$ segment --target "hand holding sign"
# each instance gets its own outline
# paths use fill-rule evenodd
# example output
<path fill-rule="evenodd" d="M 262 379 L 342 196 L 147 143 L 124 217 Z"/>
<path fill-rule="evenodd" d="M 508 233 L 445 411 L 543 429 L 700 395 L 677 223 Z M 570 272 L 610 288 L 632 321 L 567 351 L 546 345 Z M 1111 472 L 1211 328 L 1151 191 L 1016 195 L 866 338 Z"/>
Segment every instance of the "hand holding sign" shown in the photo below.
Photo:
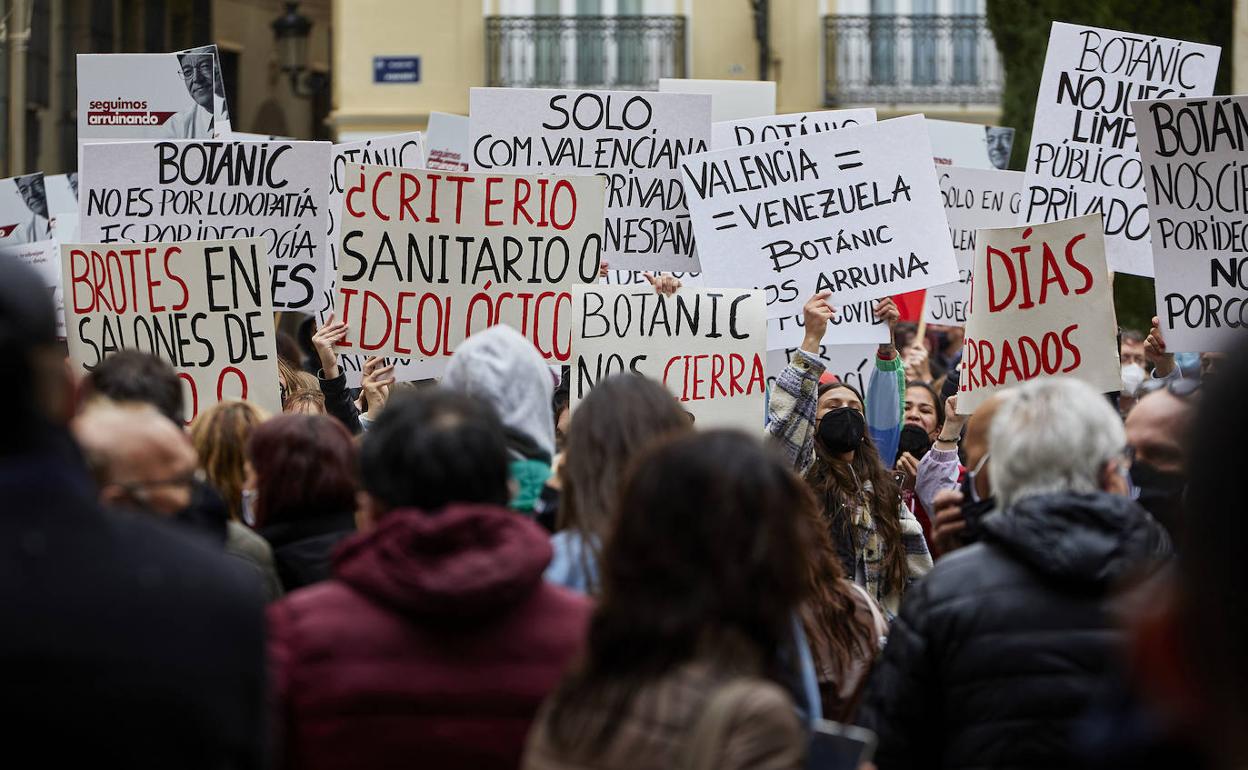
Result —
<path fill-rule="evenodd" d="M 803 307 L 803 312 L 805 336 L 801 346 L 802 350 L 818 355 L 822 341 L 827 330 L 830 321 L 835 314 L 835 309 L 827 303 L 827 299 L 831 292 L 827 290 L 823 290 L 812 296 Z"/>
<path fill-rule="evenodd" d="M 1145 341 L 1145 359 L 1154 366 L 1154 374 L 1158 377 L 1165 377 L 1172 373 L 1175 367 L 1175 359 L 1174 354 L 1169 352 L 1160 326 L 1159 317 L 1155 316 L 1150 320 L 1152 325 Z"/>

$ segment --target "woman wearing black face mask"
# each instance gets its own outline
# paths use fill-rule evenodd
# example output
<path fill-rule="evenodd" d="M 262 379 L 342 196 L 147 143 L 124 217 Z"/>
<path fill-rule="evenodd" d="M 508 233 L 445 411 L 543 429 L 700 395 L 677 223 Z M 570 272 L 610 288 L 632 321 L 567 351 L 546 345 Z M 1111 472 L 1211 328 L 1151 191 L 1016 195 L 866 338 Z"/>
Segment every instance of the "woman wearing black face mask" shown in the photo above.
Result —
<path fill-rule="evenodd" d="M 771 395 L 768 433 L 778 439 L 819 499 L 837 554 L 846 573 L 880 603 L 889 619 L 897 612 L 903 591 L 931 568 L 932 560 L 919 524 L 901 502 L 899 486 L 877 450 L 877 444 L 887 442 L 888 457 L 895 456 L 901 428 L 901 397 L 904 387 L 901 362 L 892 343 L 881 345 L 868 388 L 869 413 L 859 392 L 842 383 L 818 384 L 825 367 L 817 355 L 832 311 L 826 304 L 827 291 L 809 299 L 804 309 L 806 339 L 776 383 Z M 877 304 L 876 315 L 894 325 L 897 311 L 890 299 Z M 867 413 L 880 422 L 879 426 L 868 423 Z"/>

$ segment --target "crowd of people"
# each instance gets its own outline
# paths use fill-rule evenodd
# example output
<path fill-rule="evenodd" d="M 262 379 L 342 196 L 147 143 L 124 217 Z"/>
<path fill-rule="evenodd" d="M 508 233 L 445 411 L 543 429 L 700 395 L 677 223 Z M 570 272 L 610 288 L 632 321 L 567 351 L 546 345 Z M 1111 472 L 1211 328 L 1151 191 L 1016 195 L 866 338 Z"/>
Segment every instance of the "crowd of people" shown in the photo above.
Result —
<path fill-rule="evenodd" d="M 279 346 L 283 415 L 227 399 L 186 421 L 179 377 L 166 362 L 139 352 L 117 352 L 76 383 L 40 280 L 18 264 L 0 264 L 0 353 L 11 368 L 1 382 L 12 408 L 0 448 L 0 656 L 4 731 L 52 766 L 255 768 L 801 768 L 822 719 L 864 727 L 876 735 L 875 768 L 1242 767 L 1248 762 L 1248 583 L 1238 558 L 1238 440 L 1248 429 L 1238 390 L 1248 381 L 1248 344 L 1228 355 L 1174 356 L 1158 330 L 1122 334 L 1123 391 L 1107 396 L 1074 379 L 1043 378 L 998 393 L 967 418 L 956 411 L 961 330 L 915 329 L 901 322 L 891 299 L 874 307 L 894 339 L 880 346 L 864 393 L 829 374 L 818 354 L 832 311 L 818 294 L 804 308 L 806 338 L 777 379 L 756 435 L 699 428 L 663 385 L 631 373 L 602 381 L 570 411 L 568 388 L 520 333 L 497 325 L 460 344 L 439 382 L 397 383 L 392 366 L 370 358 L 359 389 L 349 388 L 332 347 L 348 330 L 333 320 Z"/>

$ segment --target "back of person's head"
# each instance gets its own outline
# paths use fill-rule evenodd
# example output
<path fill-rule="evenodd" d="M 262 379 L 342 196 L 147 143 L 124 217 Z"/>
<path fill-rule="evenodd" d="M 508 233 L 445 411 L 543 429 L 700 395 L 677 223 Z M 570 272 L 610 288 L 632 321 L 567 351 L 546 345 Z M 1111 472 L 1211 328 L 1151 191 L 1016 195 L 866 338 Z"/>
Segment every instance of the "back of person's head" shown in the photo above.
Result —
<path fill-rule="evenodd" d="M 793 613 L 806 597 L 812 496 L 784 459 L 757 439 L 739 432 L 710 431 L 681 436 L 655 446 L 635 462 L 624 484 L 616 526 L 605 547 L 602 566 L 604 583 L 600 605 L 592 618 L 585 660 L 556 693 L 550 723 L 552 740 L 566 752 L 593 755 L 608 743 L 617 720 L 596 720 L 593 715 L 620 714 L 641 687 L 689 660 L 710 660 L 720 671 L 766 673 L 790 633 Z"/>
<path fill-rule="evenodd" d="M 560 473 L 562 485 L 560 499 L 559 528 L 576 528 L 585 535 L 601 539 L 605 536 L 616 506 L 626 469 L 639 452 L 655 441 L 674 433 L 684 433 L 692 429 L 686 414 L 674 397 L 659 383 L 637 374 L 619 374 L 599 382 L 579 404 L 569 429 L 565 457 Z"/>
<path fill-rule="evenodd" d="M 1248 381 L 1248 338 L 1241 333 L 1239 343 L 1224 361 L 1216 379 L 1205 384 L 1190 439 L 1187 497 L 1183 523 L 1183 548 L 1179 554 L 1184 658 L 1195 670 L 1205 718 L 1219 754 L 1229 759 L 1227 767 L 1248 765 L 1248 621 L 1248 562 L 1240 551 L 1244 526 L 1244 436 L 1248 434 L 1248 410 L 1244 407 L 1243 393 Z"/>
<path fill-rule="evenodd" d="M 338 420 L 327 416 L 286 414 L 275 417 L 254 428 L 247 446 L 247 458 L 252 464 L 256 481 L 256 527 L 348 513 L 354 510 L 357 473 L 356 448 L 348 431 Z"/>
<path fill-rule="evenodd" d="M 242 491 L 244 483 L 247 443 L 256 427 L 268 417 L 264 412 L 249 402 L 237 400 L 227 400 L 214 405 L 197 415 L 190 428 L 191 439 L 206 477 L 225 502 L 232 519 L 239 520 L 242 515 Z"/>
<path fill-rule="evenodd" d="M 300 387 L 289 394 L 283 405 L 283 411 L 288 414 L 307 415 L 327 415 L 326 403 L 324 395 L 320 390 L 314 390 L 304 387 Z"/>
<path fill-rule="evenodd" d="M 363 439 L 360 458 L 362 484 L 373 519 L 393 509 L 414 508 L 433 513 L 453 503 L 476 503 L 506 505 L 510 497 L 507 446 L 502 426 L 489 404 L 466 395 L 441 388 L 429 388 L 392 397 Z"/>
<path fill-rule="evenodd" d="M 0 456 L 26 452 L 49 438 L 51 424 L 62 423 L 66 416 L 66 400 L 69 384 L 56 336 L 55 311 L 45 284 L 33 270 L 14 259 L 0 260 L 0 358 L 5 364 L 5 372 L 0 378 L 0 393 L 6 406 L 5 428 L 0 433 Z"/>
<path fill-rule="evenodd" d="M 492 406 L 505 427 L 511 449 L 536 457 L 543 455 L 548 461 L 555 451 L 554 418 L 552 411 L 552 397 L 555 385 L 551 371 L 531 342 L 509 326 L 497 325 L 476 333 L 461 343 L 452 356 L 441 381 L 443 387 L 479 398 Z"/>
<path fill-rule="evenodd" d="M 92 370 L 84 384 L 89 395 L 98 395 L 118 403 L 133 402 L 149 404 L 180 427 L 184 424 L 184 410 L 182 384 L 176 372 L 169 363 L 151 354 L 135 350 L 123 350 L 107 357 Z"/>
<path fill-rule="evenodd" d="M 992 464 L 991 487 L 1000 507 L 1007 508 L 1025 497 L 1062 492 L 1088 493 L 1103 490 L 1108 463 L 1123 453 L 1126 441 L 1121 418 L 1102 394 L 1088 384 L 1069 378 L 1050 378 L 1026 382 L 1006 393 L 989 429 L 989 450 Z"/>

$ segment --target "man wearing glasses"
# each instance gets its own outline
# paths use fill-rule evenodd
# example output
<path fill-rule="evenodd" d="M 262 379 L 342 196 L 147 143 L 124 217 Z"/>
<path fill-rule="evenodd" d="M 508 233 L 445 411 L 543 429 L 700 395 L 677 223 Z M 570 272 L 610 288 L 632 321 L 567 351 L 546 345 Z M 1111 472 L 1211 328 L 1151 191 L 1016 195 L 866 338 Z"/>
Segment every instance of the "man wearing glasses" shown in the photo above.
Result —
<path fill-rule="evenodd" d="M 183 53 L 177 55 L 180 71 L 187 90 L 194 103 L 187 108 L 173 115 L 165 125 L 168 138 L 195 139 L 211 139 L 214 132 L 214 101 L 215 85 L 214 60 L 211 53 Z"/>

